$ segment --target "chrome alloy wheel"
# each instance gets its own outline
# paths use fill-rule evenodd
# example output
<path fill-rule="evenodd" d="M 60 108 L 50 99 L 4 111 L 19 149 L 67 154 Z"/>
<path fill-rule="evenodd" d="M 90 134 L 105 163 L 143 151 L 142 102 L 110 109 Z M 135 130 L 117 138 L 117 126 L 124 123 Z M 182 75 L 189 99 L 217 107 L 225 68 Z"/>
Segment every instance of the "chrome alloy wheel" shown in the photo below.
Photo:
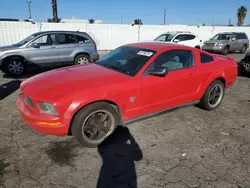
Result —
<path fill-rule="evenodd" d="M 8 65 L 8 69 L 11 74 L 16 75 L 21 74 L 24 70 L 24 66 L 22 62 L 15 60 L 11 61 Z"/>
<path fill-rule="evenodd" d="M 213 108 L 219 105 L 223 97 L 223 93 L 224 91 L 222 86 L 218 84 L 216 84 L 216 86 L 215 84 L 211 90 L 210 89 L 208 100 L 209 100 L 208 102 L 209 106 Z"/>
<path fill-rule="evenodd" d="M 77 63 L 81 65 L 84 64 L 88 64 L 89 62 L 89 60 L 85 57 L 80 57 L 77 62 Z"/>
<path fill-rule="evenodd" d="M 88 115 L 88 116 L 84 121 L 82 127 L 82 134 L 85 139 L 92 143 L 99 142 L 103 140 L 111 134 L 115 126 L 115 120 L 111 113 L 105 110 L 100 110 L 98 111 L 92 112 L 92 113 Z"/>

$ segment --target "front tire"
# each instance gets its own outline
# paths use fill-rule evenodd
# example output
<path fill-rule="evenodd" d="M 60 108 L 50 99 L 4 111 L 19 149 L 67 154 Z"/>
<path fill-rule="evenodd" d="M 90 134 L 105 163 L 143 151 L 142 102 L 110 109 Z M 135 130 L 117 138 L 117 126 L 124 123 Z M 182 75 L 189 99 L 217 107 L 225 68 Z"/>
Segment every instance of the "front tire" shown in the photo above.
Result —
<path fill-rule="evenodd" d="M 229 52 L 229 46 L 227 46 L 222 50 L 221 54 L 222 52 L 222 55 L 227 55 Z"/>
<path fill-rule="evenodd" d="M 224 97 L 225 86 L 223 82 L 219 80 L 215 80 L 207 89 L 205 93 L 200 101 L 199 105 L 202 109 L 211 111 L 212 110 L 216 109 L 221 103 Z"/>
<path fill-rule="evenodd" d="M 72 123 L 71 131 L 73 135 L 76 139 L 82 146 L 90 148 L 94 148 L 101 144 L 103 140 L 105 140 L 108 136 L 112 134 L 116 128 L 119 122 L 119 115 L 117 111 L 112 106 L 105 102 L 98 102 L 91 104 L 81 109 L 75 116 Z"/>
<path fill-rule="evenodd" d="M 92 63 L 92 61 L 90 57 L 88 55 L 84 54 L 81 54 L 77 56 L 76 57 L 74 61 L 75 66 L 76 65 L 80 65 Z"/>
<path fill-rule="evenodd" d="M 3 66 L 2 71 L 8 75 L 15 76 L 20 76 L 24 74 L 25 70 L 26 66 L 25 68 L 25 64 L 23 60 L 24 59 L 22 59 L 18 57 L 12 57 L 8 59 L 3 63 Z"/>

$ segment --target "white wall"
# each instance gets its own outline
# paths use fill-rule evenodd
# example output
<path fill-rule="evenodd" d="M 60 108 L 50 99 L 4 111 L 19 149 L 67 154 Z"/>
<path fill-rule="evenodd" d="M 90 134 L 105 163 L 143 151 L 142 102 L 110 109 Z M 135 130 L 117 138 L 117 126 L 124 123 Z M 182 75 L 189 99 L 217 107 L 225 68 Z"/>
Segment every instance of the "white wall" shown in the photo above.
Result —
<path fill-rule="evenodd" d="M 12 44 L 19 41 L 24 38 L 33 33 L 38 31 L 55 30 L 68 30 L 77 31 L 75 30 L 84 31 L 90 33 L 92 37 L 96 40 L 98 50 L 108 50 L 113 49 L 119 46 L 124 44 L 138 41 L 138 26 L 125 25 L 113 24 L 94 24 L 72 23 L 37 23 L 33 24 L 29 22 L 5 22 L 1 21 L 0 24 L 0 46 Z M 198 28 L 197 26 L 173 25 L 168 26 L 158 25 L 142 25 L 139 33 L 140 41 L 154 40 L 153 39 L 162 33 L 173 30 L 186 31 L 194 32 L 204 41 L 210 38 L 217 33 L 221 32 L 232 31 L 237 31 L 246 32 L 250 39 L 250 27 L 223 27 L 201 26 Z"/>

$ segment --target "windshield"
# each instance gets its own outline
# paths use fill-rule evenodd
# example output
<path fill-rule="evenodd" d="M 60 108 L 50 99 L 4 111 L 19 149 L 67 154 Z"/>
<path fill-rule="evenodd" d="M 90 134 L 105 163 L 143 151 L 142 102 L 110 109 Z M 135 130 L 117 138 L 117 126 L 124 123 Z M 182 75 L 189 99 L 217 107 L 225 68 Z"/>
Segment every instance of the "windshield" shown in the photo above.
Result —
<path fill-rule="evenodd" d="M 124 46 L 117 48 L 111 52 L 104 56 L 95 63 L 99 65 L 119 72 L 127 75 L 132 76 L 136 75 L 139 71 L 146 63 L 154 53 L 156 52 L 151 50 L 147 49 L 133 47 L 127 46 Z"/>
<path fill-rule="evenodd" d="M 231 36 L 231 34 L 219 34 L 215 35 L 212 39 L 213 40 L 230 40 Z"/>
<path fill-rule="evenodd" d="M 34 34 L 33 34 L 24 39 L 19 42 L 13 45 L 16 46 L 22 46 L 27 43 L 33 39 L 40 34 L 38 33 Z"/>
<path fill-rule="evenodd" d="M 163 34 L 159 36 L 154 40 L 157 41 L 170 42 L 173 38 L 175 35 L 171 34 Z"/>

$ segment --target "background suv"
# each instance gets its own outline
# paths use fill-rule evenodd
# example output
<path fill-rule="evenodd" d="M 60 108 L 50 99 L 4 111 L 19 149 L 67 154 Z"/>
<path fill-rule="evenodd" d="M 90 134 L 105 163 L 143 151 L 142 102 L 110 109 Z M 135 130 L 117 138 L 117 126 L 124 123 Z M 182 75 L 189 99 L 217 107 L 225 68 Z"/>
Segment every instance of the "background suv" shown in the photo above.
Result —
<path fill-rule="evenodd" d="M 95 42 L 87 33 L 83 32 L 61 31 L 47 31 L 45 32 L 41 32 L 35 33 L 24 39 L 16 44 L 9 46 L 0 47 L 0 65 L 2 69 L 6 74 L 15 75 L 22 75 L 27 68 L 46 67 L 53 67 L 65 65 L 81 64 L 85 64 L 90 63 L 99 59 Z"/>
<path fill-rule="evenodd" d="M 249 40 L 247 36 L 244 32 L 225 32 L 223 33 L 219 33 L 209 40 L 204 42 L 202 49 L 207 51 L 218 52 L 222 53 L 224 55 L 228 54 L 229 52 L 238 51 L 244 54 L 249 46 Z"/>
<path fill-rule="evenodd" d="M 159 36 L 158 37 L 154 39 L 154 41 L 158 41 L 172 43 L 176 43 L 188 46 L 193 47 L 200 49 L 202 46 L 202 40 L 200 40 L 196 34 L 190 32 L 180 31 L 173 31 L 165 33 L 164 33 Z"/>

